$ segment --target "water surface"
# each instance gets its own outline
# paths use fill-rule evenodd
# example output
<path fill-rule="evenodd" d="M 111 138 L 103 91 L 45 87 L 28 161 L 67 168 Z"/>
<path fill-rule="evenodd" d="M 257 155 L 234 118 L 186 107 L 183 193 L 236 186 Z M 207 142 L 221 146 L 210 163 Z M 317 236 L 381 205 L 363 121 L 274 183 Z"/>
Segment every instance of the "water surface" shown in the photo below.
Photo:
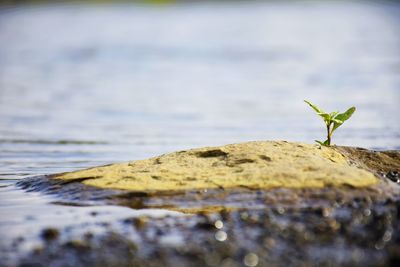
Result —
<path fill-rule="evenodd" d="M 0 227 L 2 247 L 8 248 L 11 241 L 24 232 L 37 237 L 40 228 L 60 221 L 71 222 L 77 217 L 90 224 L 92 219 L 83 215 L 95 209 L 108 215 L 96 217 L 96 222 L 132 215 L 134 211 L 118 207 L 69 207 L 49 204 L 54 198 L 34 193 L 26 193 L 14 186 L 15 182 L 25 177 L 73 170 L 103 164 L 144 158 L 180 149 L 245 141 L 274 139 L 307 142 L 324 138 L 323 124 L 301 100 L 308 99 L 328 110 L 343 110 L 354 104 L 357 108 L 354 117 L 335 133 L 334 142 L 343 145 L 360 146 L 373 149 L 400 149 L 400 126 L 398 122 L 400 95 L 400 9 L 399 3 L 345 2 L 324 1 L 284 3 L 271 2 L 186 4 L 161 6 L 113 4 L 107 5 L 48 5 L 0 9 Z"/>

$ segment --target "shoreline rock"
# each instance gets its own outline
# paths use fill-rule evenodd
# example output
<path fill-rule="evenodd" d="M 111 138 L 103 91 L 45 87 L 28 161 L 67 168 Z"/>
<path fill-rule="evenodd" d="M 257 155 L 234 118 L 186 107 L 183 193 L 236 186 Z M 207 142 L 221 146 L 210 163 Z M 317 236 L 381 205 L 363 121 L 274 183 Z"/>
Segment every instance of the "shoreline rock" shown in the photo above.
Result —
<path fill-rule="evenodd" d="M 61 180 L 81 182 L 86 185 L 103 188 L 147 192 L 179 191 L 205 189 L 230 189 L 245 188 L 252 189 L 293 188 L 316 188 L 349 186 L 354 188 L 373 186 L 379 183 L 378 170 L 366 167 L 366 163 L 362 161 L 360 156 L 356 157 L 360 150 L 352 151 L 348 148 L 338 147 L 324 147 L 300 143 L 294 143 L 283 141 L 255 141 L 251 142 L 214 147 L 207 147 L 175 152 L 148 159 L 97 167 L 68 173 L 58 174 L 50 177 Z"/>
<path fill-rule="evenodd" d="M 400 169 L 400 151 L 375 151 L 351 147 L 325 147 L 280 141 L 276 142 L 254 142 L 210 148 L 202 148 L 168 154 L 146 160 L 115 164 L 69 173 L 27 178 L 17 183 L 22 189 L 56 195 L 57 204 L 74 206 L 111 204 L 124 206 L 134 209 L 163 209 L 177 211 L 191 215 L 153 219 L 130 217 L 117 221 L 112 227 L 98 220 L 95 226 L 88 224 L 87 233 L 78 238 L 70 233 L 72 228 L 81 230 L 82 225 L 70 226 L 56 229 L 63 238 L 44 240 L 42 246 L 19 258 L 15 262 L 46 266 L 56 264 L 80 266 L 96 265 L 133 266 L 242 266 L 248 257 L 256 257 L 259 266 L 398 266 L 400 261 L 400 186 L 395 177 Z M 188 172 L 202 178 L 200 168 L 207 174 L 225 171 L 226 175 L 207 177 L 214 182 L 222 182 L 224 178 L 238 183 L 208 188 L 188 188 L 179 184 L 177 177 L 184 178 Z M 269 179 L 278 179 L 285 186 L 295 178 L 283 175 L 294 172 L 302 187 L 281 187 L 259 186 L 268 169 L 273 175 Z M 144 187 L 163 180 L 151 178 L 157 172 L 174 185 L 167 188 Z M 308 180 L 321 181 L 322 187 L 309 186 Z M 248 182 L 255 177 L 260 184 L 243 186 L 244 181 Z M 152 181 L 139 187 L 134 182 Z M 304 166 L 313 167 L 314 171 L 305 171 Z M 277 175 L 276 166 L 280 166 L 281 176 Z M 119 188 L 107 182 L 117 181 Z M 242 151 L 243 146 L 249 148 L 246 154 Z M 176 166 L 181 172 L 172 172 Z M 255 174 L 246 178 L 245 173 Z M 233 172 L 241 167 L 242 172 Z M 101 186 L 92 184 L 96 180 Z M 103 231 L 98 232 L 99 226 Z"/>

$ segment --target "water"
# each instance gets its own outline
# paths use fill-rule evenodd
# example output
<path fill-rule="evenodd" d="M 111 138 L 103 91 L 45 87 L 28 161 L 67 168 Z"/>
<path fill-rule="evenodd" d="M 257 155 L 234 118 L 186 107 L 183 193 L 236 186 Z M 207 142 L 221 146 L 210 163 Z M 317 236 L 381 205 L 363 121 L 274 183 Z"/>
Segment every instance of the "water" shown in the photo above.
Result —
<path fill-rule="evenodd" d="M 360 146 L 373 149 L 400 149 L 399 103 L 400 99 L 400 4 L 392 2 L 323 2 L 273 2 L 185 4 L 158 6 L 116 4 L 104 5 L 47 5 L 0 9 L 0 220 L 1 244 L 5 248 L 20 232 L 38 236 L 39 228 L 61 220 L 69 222 L 78 215 L 84 223 L 89 221 L 85 208 L 50 204 L 54 197 L 24 192 L 14 186 L 16 181 L 29 176 L 68 171 L 107 163 L 139 159 L 181 149 L 246 141 L 274 139 L 308 142 L 324 137 L 323 123 L 301 100 L 309 99 L 327 110 L 343 110 L 354 104 L 357 108 L 354 117 L 334 134 L 334 142 L 343 145 Z M 108 217 L 132 216 L 126 207 L 89 207 L 106 213 Z M 100 215 L 96 222 L 105 221 Z"/>

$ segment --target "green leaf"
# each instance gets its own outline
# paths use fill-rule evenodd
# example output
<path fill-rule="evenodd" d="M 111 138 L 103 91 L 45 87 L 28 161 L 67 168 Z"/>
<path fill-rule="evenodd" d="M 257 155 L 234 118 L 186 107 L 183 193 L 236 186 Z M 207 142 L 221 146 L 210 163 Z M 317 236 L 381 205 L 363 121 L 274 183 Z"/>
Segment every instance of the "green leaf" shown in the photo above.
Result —
<path fill-rule="evenodd" d="M 357 109 L 354 107 L 350 107 L 352 108 L 349 108 L 346 112 L 338 114 L 333 118 L 337 119 L 343 121 L 343 122 L 349 119 L 355 111 Z"/>
<path fill-rule="evenodd" d="M 340 124 L 342 124 L 344 122 L 335 118 L 330 119 L 335 123 Z"/>
<path fill-rule="evenodd" d="M 323 146 L 329 146 L 328 141 L 328 140 L 323 141 L 325 142 L 318 141 L 320 140 L 316 140 L 314 141 Z"/>
<path fill-rule="evenodd" d="M 334 118 L 339 112 L 340 111 L 335 111 L 330 113 L 329 112 L 329 116 L 332 118 Z"/>
<path fill-rule="evenodd" d="M 325 112 L 320 109 L 315 105 L 306 100 L 304 100 L 304 102 L 311 106 L 318 114 L 326 114 Z"/>
<path fill-rule="evenodd" d="M 350 118 L 355 111 L 357 109 L 354 107 L 350 107 L 346 112 L 338 114 L 334 117 L 335 120 L 339 120 L 341 122 L 334 122 L 334 126 L 333 127 L 332 132 L 335 130 L 347 120 Z"/>
<path fill-rule="evenodd" d="M 329 146 L 331 145 L 329 140 L 331 140 L 332 134 L 336 129 L 352 116 L 356 109 L 355 107 L 350 107 L 347 111 L 343 113 L 339 113 L 338 111 L 327 113 L 323 111 L 315 105 L 310 102 L 306 100 L 303 101 L 308 104 L 313 109 L 314 109 L 319 116 L 323 118 L 327 127 L 327 137 L 328 139 L 323 142 L 316 140 L 315 141 L 319 144 L 323 146 Z"/>
<path fill-rule="evenodd" d="M 325 122 L 329 123 L 331 119 L 330 115 L 326 113 L 316 113 L 323 118 Z"/>
<path fill-rule="evenodd" d="M 328 124 L 329 124 L 331 120 L 331 115 L 323 111 L 315 105 L 310 102 L 306 100 L 303 101 L 305 102 L 311 106 L 317 113 L 317 114 L 323 118 L 327 125 Z"/>

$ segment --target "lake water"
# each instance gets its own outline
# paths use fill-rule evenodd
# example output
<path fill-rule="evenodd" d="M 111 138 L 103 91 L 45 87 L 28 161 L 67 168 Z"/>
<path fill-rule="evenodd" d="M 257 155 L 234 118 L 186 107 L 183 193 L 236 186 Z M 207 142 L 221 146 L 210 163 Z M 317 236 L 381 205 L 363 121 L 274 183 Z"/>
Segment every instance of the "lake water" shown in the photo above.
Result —
<path fill-rule="evenodd" d="M 334 134 L 334 142 L 341 145 L 361 146 L 372 149 L 400 149 L 400 4 L 395 2 L 308 1 L 287 3 L 275 2 L 197 3 L 154 6 L 118 4 L 90 5 L 51 5 L 8 7 L 0 8 L 0 229 L 2 254 L 11 257 L 10 243 L 22 233 L 37 236 L 41 227 L 63 221 L 67 224 L 90 223 L 90 218 L 82 216 L 97 209 L 107 215 L 96 220 L 129 215 L 136 211 L 118 207 L 69 207 L 51 204 L 53 198 L 36 193 L 27 193 L 15 187 L 16 182 L 25 177 L 67 171 L 114 162 L 146 158 L 175 150 L 253 140 L 286 140 L 312 143 L 316 139 L 324 139 L 324 124 L 302 100 L 309 99 L 328 111 L 345 109 L 353 105 L 357 107 L 355 115 Z"/>

